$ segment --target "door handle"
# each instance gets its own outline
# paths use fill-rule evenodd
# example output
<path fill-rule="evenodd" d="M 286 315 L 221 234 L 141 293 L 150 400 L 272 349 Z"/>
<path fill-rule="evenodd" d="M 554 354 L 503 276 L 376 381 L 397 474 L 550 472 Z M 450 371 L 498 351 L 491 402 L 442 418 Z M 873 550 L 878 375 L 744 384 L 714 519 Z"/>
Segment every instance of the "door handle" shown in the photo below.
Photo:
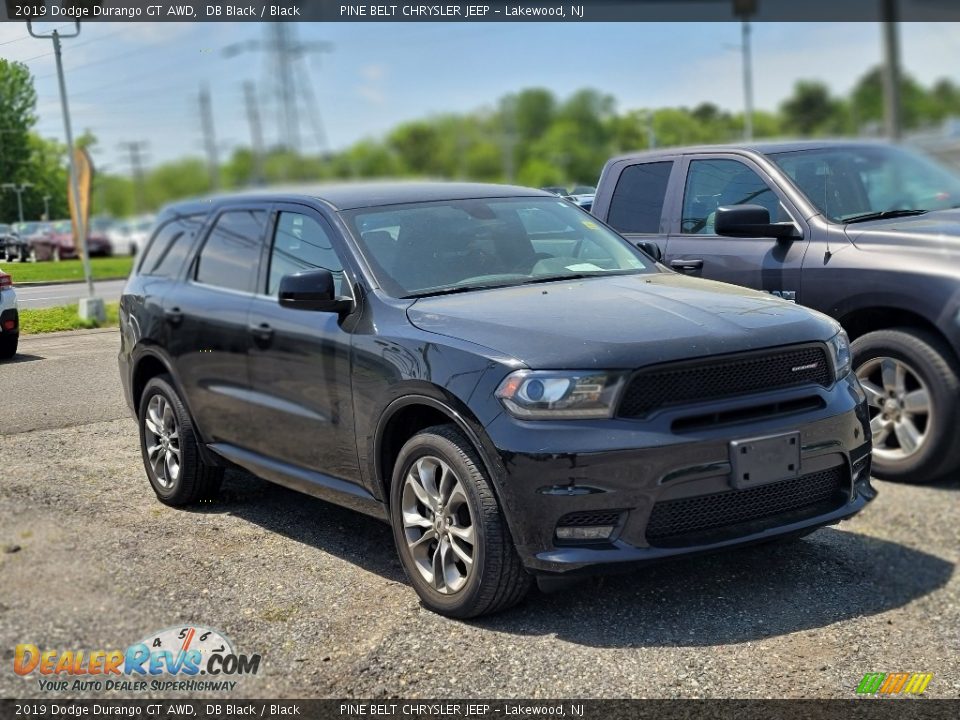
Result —
<path fill-rule="evenodd" d="M 266 343 L 272 339 L 273 333 L 273 329 L 269 324 L 264 322 L 257 325 L 250 325 L 249 330 L 257 342 Z"/>
<path fill-rule="evenodd" d="M 168 323 L 175 326 L 180 324 L 183 319 L 183 314 L 179 307 L 175 307 L 164 310 L 164 316 Z"/>
<path fill-rule="evenodd" d="M 689 273 L 694 271 L 701 270 L 703 266 L 703 259 L 678 259 L 670 261 L 670 266 L 675 269 L 685 273 Z"/>

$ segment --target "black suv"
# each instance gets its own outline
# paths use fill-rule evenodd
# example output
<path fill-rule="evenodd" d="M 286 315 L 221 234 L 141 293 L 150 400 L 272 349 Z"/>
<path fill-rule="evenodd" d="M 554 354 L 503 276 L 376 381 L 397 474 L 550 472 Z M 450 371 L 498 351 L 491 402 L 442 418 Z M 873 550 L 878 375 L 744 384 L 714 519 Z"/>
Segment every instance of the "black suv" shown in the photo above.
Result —
<path fill-rule="evenodd" d="M 543 192 L 513 187 L 461 184 L 389 184 L 328 187 L 299 194 L 255 194 L 181 203 L 165 209 L 122 298 L 120 366 L 126 397 L 139 421 L 144 467 L 159 500 L 175 506 L 215 494 L 225 466 L 240 466 L 263 478 L 389 520 L 405 571 L 427 607 L 464 618 L 510 606 L 524 596 L 534 574 L 552 577 L 800 534 L 850 517 L 875 496 L 869 480 L 870 439 L 865 396 L 850 368 L 848 341 L 836 321 L 772 296 L 672 273 L 573 204 Z"/>
<path fill-rule="evenodd" d="M 953 436 L 960 422 L 960 182 L 958 174 L 913 151 L 879 142 L 807 141 L 684 148 L 634 154 L 610 160 L 603 170 L 592 212 L 674 269 L 684 273 L 763 290 L 836 317 L 852 338 L 853 364 L 870 401 L 874 474 L 883 479 L 920 482 L 942 478 L 960 466 L 960 445 Z"/>

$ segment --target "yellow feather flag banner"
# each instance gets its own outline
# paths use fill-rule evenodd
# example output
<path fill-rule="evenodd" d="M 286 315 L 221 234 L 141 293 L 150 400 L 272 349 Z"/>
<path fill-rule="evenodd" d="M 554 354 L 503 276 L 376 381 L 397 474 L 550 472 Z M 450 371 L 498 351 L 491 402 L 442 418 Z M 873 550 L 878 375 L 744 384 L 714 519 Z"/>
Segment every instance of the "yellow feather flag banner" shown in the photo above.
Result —
<path fill-rule="evenodd" d="M 89 213 L 94 170 L 90 156 L 84 148 L 75 148 L 73 158 L 77 174 L 79 199 L 79 204 L 73 196 L 73 190 L 68 174 L 68 195 L 73 235 L 78 252 L 82 252 L 79 228 L 80 220 L 89 234 Z M 83 242 L 87 241 L 84 236 Z"/>

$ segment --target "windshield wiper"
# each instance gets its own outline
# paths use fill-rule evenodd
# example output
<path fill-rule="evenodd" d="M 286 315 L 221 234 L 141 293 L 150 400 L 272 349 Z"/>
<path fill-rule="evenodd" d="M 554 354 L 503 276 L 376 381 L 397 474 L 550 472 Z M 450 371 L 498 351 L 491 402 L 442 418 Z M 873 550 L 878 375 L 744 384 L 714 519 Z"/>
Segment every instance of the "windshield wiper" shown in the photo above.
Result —
<path fill-rule="evenodd" d="M 538 277 L 523 281 L 522 284 L 534 284 L 567 280 L 574 280 L 595 277 L 610 271 L 600 271 L 598 272 L 587 272 L 571 274 L 567 274 L 547 275 Z"/>
<path fill-rule="evenodd" d="M 894 210 L 887 210 L 861 214 L 844 219 L 844 223 L 854 223 L 879 219 L 883 219 L 921 215 L 929 212 L 928 210 L 914 209 L 898 209 Z"/>
<path fill-rule="evenodd" d="M 482 290 L 510 287 L 516 283 L 510 283 L 508 284 L 478 285 L 468 285 L 448 287 L 425 291 L 404 296 L 400 299 L 414 299 L 435 296 L 461 293 Z"/>

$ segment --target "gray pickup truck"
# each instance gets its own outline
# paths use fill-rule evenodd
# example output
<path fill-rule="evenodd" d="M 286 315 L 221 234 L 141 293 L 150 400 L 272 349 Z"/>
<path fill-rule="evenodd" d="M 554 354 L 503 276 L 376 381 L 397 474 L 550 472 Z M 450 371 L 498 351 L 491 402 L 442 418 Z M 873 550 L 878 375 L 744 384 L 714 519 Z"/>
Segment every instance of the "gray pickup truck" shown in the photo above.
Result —
<path fill-rule="evenodd" d="M 765 291 L 827 313 L 841 322 L 853 340 L 853 365 L 869 398 L 874 447 L 874 475 L 884 479 L 918 482 L 940 479 L 960 466 L 960 238 L 960 174 L 903 147 L 880 143 L 808 141 L 667 149 L 613 158 L 603 169 L 592 212 L 669 267 L 681 273 L 728 282 Z"/>

